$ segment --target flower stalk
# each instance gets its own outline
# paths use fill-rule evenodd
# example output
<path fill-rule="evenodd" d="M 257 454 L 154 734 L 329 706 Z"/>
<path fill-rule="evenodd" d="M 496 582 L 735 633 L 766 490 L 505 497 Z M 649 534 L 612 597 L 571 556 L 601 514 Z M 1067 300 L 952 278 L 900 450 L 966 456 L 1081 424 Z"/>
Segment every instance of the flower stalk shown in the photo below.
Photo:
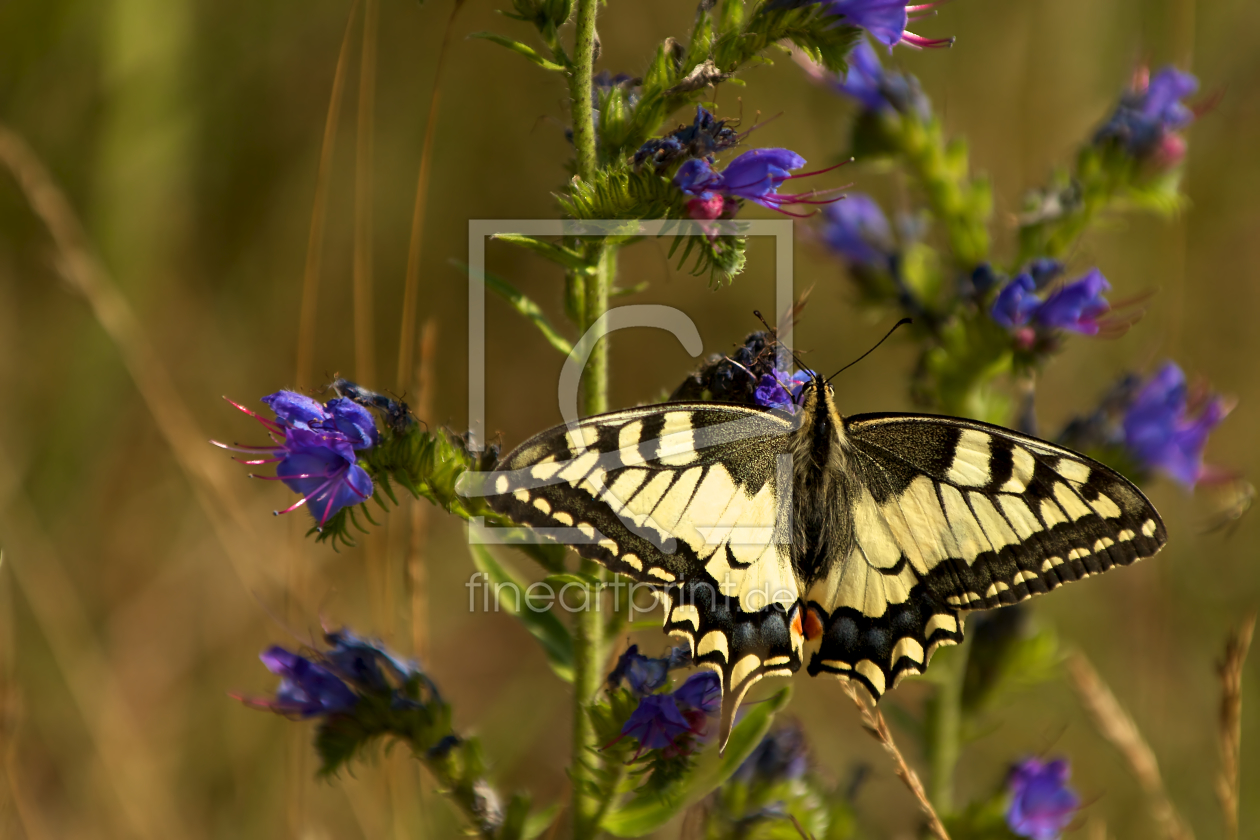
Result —
<path fill-rule="evenodd" d="M 591 752 L 598 746 L 586 706 L 601 684 L 604 641 L 602 615 L 596 608 L 599 592 L 588 586 L 583 609 L 575 614 L 573 633 L 574 676 L 572 761 L 571 766 L 573 837 L 577 840 L 597 836 L 603 807 L 590 793 L 593 774 L 592 761 L 600 761 Z M 578 0 L 573 68 L 569 77 L 576 178 L 591 183 L 596 176 L 598 163 L 591 92 L 596 40 L 596 14 L 599 0 Z M 597 268 L 584 278 L 571 276 L 570 283 L 582 286 L 579 322 L 579 332 L 583 334 L 606 312 L 616 264 L 616 249 L 596 240 L 586 244 L 588 261 Z M 608 400 L 607 342 L 597 341 L 588 360 L 583 409 L 587 416 L 607 411 Z M 579 572 L 599 578 L 603 570 L 591 560 L 582 560 Z"/>

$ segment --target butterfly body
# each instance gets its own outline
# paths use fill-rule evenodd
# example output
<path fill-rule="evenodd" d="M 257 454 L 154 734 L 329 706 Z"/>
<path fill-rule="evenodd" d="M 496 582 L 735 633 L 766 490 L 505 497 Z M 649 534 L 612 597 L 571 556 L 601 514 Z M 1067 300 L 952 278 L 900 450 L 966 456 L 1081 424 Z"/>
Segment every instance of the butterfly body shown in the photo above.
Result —
<path fill-rule="evenodd" d="M 1165 543 L 1164 523 L 1136 487 L 1107 467 L 1061 447 L 988 424 L 958 418 L 892 414 L 841 416 L 830 385 L 816 378 L 802 387 L 792 412 L 712 402 L 669 403 L 614 412 L 542 432 L 513 451 L 483 481 L 489 505 L 521 523 L 571 543 L 580 554 L 657 589 L 665 606 L 665 630 L 688 639 L 696 663 L 719 672 L 723 688 L 723 742 L 743 694 L 762 677 L 792 674 L 805 664 L 805 642 L 819 640 L 806 669 L 856 682 L 877 699 L 906 674 L 922 673 L 936 647 L 962 641 L 962 612 L 1002 606 L 1155 553 Z"/>

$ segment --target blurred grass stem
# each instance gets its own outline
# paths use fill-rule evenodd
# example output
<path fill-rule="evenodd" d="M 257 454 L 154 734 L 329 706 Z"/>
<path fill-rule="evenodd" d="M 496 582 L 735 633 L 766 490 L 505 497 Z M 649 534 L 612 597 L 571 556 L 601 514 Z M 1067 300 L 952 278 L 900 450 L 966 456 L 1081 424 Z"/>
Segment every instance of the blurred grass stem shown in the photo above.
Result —
<path fill-rule="evenodd" d="M 117 798 L 124 835 L 154 840 L 190 836 L 182 824 L 170 785 L 173 780 L 162 768 L 150 736 L 152 729 L 137 717 L 90 621 L 90 612 L 77 592 L 71 576 L 41 526 L 37 513 L 21 489 L 12 452 L 0 451 L 0 525 L 7 541 L 5 563 L 30 608 L 63 677 L 103 767 L 104 775 Z"/>
<path fill-rule="evenodd" d="M 279 570 L 261 558 L 283 555 L 281 548 L 263 540 L 244 511 L 221 461 L 207 444 L 207 438 L 179 394 L 165 365 L 145 334 L 132 309 L 90 247 L 80 223 L 69 202 L 35 154 L 20 136 L 0 123 L 0 163 L 11 171 L 32 209 L 47 228 L 56 247 L 60 271 L 72 289 L 84 297 L 99 324 L 119 350 L 122 360 L 201 508 L 205 514 L 243 587 L 261 598 L 285 584 Z"/>
<path fill-rule="evenodd" d="M 360 66 L 356 144 L 353 282 L 355 361 L 355 373 L 360 382 L 371 388 L 378 387 L 375 381 L 372 228 L 374 133 L 374 117 L 379 9 L 379 0 L 365 0 L 362 52 Z"/>
<path fill-rule="evenodd" d="M 938 840 L 951 840 L 933 804 L 929 799 L 917 774 L 910 766 L 897 746 L 889 728 L 880 711 L 861 698 L 851 682 L 845 681 L 841 685 L 858 709 L 864 729 L 885 749 L 896 765 L 896 774 L 911 791 L 928 822 L 928 828 Z"/>
<path fill-rule="evenodd" d="M 1154 753 L 1139 731 L 1135 723 L 1084 655 L 1076 652 L 1068 660 L 1068 674 L 1073 687 L 1097 729 L 1119 752 L 1129 765 L 1130 770 L 1151 802 L 1153 815 L 1168 840 L 1193 840 L 1194 834 L 1177 811 L 1167 793 Z"/>
<path fill-rule="evenodd" d="M 410 585 L 410 613 L 412 648 L 414 654 L 422 662 L 426 661 L 429 651 L 429 609 L 426 552 L 430 506 L 425 500 L 412 500 L 411 517 L 407 561 L 407 566 Z M 438 331 L 436 319 L 429 317 L 423 324 L 419 338 L 419 354 L 415 376 L 416 399 L 413 413 L 422 422 L 431 423 L 433 398 L 436 388 L 434 369 Z"/>
<path fill-rule="evenodd" d="M 419 292 L 420 270 L 423 251 L 423 239 L 435 136 L 441 97 L 441 87 L 456 17 L 465 0 L 456 0 L 447 21 L 438 55 L 422 146 L 409 242 L 402 306 L 397 374 L 397 388 L 401 394 L 409 384 L 407 378 L 413 374 L 413 351 L 416 343 L 415 332 Z"/>
<path fill-rule="evenodd" d="M 328 203 L 328 195 L 337 129 L 339 124 L 354 23 L 362 0 L 354 0 L 347 21 L 337 61 L 322 140 L 312 210 L 301 297 L 296 365 L 296 383 L 300 389 L 313 388 L 313 361 L 317 320 L 319 286 Z"/>
<path fill-rule="evenodd" d="M 1256 616 L 1253 612 L 1228 638 L 1224 657 L 1218 668 L 1222 686 L 1222 694 L 1219 719 L 1219 729 L 1221 760 L 1221 771 L 1217 784 L 1217 793 L 1221 804 L 1225 840 L 1239 840 L 1240 771 L 1242 726 L 1242 690 L 1243 670 L 1255 629 Z"/>

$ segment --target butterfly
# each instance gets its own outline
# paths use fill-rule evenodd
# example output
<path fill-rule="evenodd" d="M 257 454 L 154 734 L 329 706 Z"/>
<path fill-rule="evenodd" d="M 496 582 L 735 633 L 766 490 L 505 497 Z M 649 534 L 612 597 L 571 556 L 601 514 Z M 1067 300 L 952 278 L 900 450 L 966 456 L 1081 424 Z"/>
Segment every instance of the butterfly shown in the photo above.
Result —
<path fill-rule="evenodd" d="M 936 648 L 963 640 L 962 614 L 1015 603 L 1076 580 L 1156 554 L 1167 540 L 1160 514 L 1136 487 L 1110 468 L 1063 447 L 987 423 L 946 416 L 889 413 L 841 416 L 829 383 L 813 373 L 797 394 L 793 411 L 717 402 L 668 403 L 615 411 L 540 432 L 508 454 L 482 481 L 489 506 L 514 520 L 560 540 L 611 570 L 655 587 L 664 605 L 664 630 L 687 640 L 695 662 L 720 674 L 723 692 L 720 736 L 724 746 L 742 697 L 761 677 L 791 675 L 805 664 L 805 643 L 817 641 L 806 670 L 854 682 L 877 700 L 907 674 L 922 674 Z"/>

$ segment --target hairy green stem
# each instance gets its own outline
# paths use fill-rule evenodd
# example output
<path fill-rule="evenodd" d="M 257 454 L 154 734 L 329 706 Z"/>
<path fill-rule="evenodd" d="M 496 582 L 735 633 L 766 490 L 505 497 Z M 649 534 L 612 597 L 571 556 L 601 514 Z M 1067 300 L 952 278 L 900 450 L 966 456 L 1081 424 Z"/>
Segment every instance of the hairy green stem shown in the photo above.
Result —
<path fill-rule="evenodd" d="M 598 609 L 599 593 L 588 589 L 584 609 L 574 614 L 574 670 L 573 751 L 571 764 L 573 839 L 584 840 L 598 835 L 603 806 L 591 796 L 592 763 L 601 760 L 590 749 L 596 747 L 593 727 L 585 708 L 600 687 L 603 658 L 603 616 Z M 578 0 L 573 67 L 569 82 L 576 174 L 584 181 L 592 181 L 598 171 L 591 89 L 596 31 L 595 22 L 598 0 Z M 578 326 L 582 335 L 606 312 L 615 264 L 615 250 L 593 241 L 588 246 L 588 254 L 596 258 L 597 270 L 584 278 L 571 277 L 569 282 L 582 284 Z M 608 375 L 606 342 L 598 341 L 587 364 L 583 409 L 587 416 L 607 411 Z M 591 560 L 583 560 L 579 568 L 585 573 L 598 577 L 602 569 Z"/>
<path fill-rule="evenodd" d="M 587 181 L 593 180 L 597 167 L 597 161 L 593 111 L 591 100 L 594 52 L 596 36 L 596 16 L 598 0 L 577 0 L 575 49 L 572 74 L 570 78 L 571 114 L 577 176 Z"/>

